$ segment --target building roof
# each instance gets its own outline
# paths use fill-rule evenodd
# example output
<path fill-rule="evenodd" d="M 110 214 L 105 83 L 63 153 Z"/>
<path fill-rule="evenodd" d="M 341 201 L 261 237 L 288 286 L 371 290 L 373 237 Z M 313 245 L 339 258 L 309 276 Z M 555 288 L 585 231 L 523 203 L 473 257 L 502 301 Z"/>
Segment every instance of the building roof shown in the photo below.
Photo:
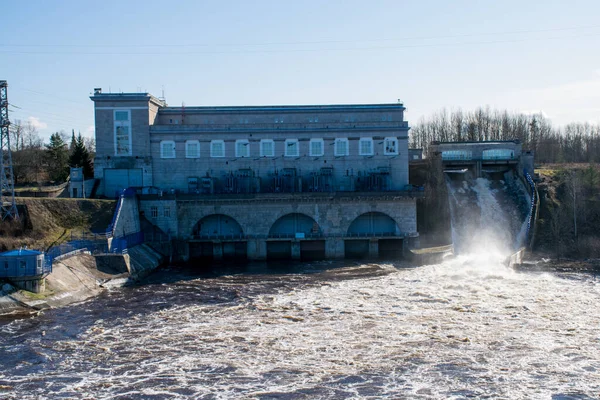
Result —
<path fill-rule="evenodd" d="M 433 141 L 432 140 L 431 145 L 472 145 L 495 144 L 504 144 L 509 143 L 516 144 L 520 144 L 520 140 L 516 139 L 511 140 L 501 140 L 479 141 L 457 141 L 453 142 Z"/>
<path fill-rule="evenodd" d="M 27 256 L 36 256 L 44 253 L 39 251 L 27 249 L 14 249 L 16 250 L 11 250 L 6 252 L 0 253 L 0 257 L 8 257 Z"/>
<path fill-rule="evenodd" d="M 160 107 L 166 107 L 166 102 L 154 96 L 149 93 L 104 93 L 100 92 L 95 92 L 94 95 L 90 96 L 90 99 L 95 102 L 100 101 L 149 101 L 155 104 Z"/>
<path fill-rule="evenodd" d="M 257 105 L 235 106 L 194 106 L 162 107 L 159 112 L 162 114 L 180 114 L 184 111 L 189 114 L 200 113 L 249 113 L 264 112 L 268 113 L 277 112 L 338 112 L 349 111 L 354 112 L 358 111 L 387 110 L 405 110 L 403 103 L 381 103 L 379 104 L 329 104 L 307 105 Z"/>

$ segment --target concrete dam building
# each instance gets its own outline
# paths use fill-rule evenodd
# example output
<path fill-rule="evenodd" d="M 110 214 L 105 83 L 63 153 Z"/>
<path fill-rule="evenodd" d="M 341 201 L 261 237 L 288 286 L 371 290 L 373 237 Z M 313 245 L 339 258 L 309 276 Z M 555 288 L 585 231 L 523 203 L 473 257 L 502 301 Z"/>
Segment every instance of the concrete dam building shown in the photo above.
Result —
<path fill-rule="evenodd" d="M 254 260 L 281 258 L 297 259 L 389 255 L 398 255 L 409 242 L 418 236 L 416 226 L 416 198 L 424 193 L 408 184 L 408 124 L 404 119 L 405 108 L 402 103 L 345 105 L 174 107 L 147 93 L 102 93 L 101 88 L 94 91 L 96 144 L 95 177 L 100 183 L 96 194 L 115 198 L 124 188 L 136 188 L 139 213 L 172 238 L 181 259 L 210 258 L 214 259 L 243 258 Z"/>

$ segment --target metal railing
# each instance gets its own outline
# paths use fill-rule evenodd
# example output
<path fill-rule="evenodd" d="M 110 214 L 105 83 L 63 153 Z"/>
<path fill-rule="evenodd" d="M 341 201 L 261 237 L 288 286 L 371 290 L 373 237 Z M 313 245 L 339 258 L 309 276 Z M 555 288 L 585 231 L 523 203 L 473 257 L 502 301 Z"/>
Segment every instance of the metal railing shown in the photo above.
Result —
<path fill-rule="evenodd" d="M 136 232 L 134 233 L 117 238 L 113 238 L 111 244 L 110 249 L 110 253 L 117 253 L 126 254 L 128 248 L 144 243 L 144 236 L 142 232 Z"/>
<path fill-rule="evenodd" d="M 537 218 L 539 207 L 539 198 L 536 187 L 535 183 L 529 173 L 525 169 L 523 172 L 530 189 L 531 198 L 530 205 L 529 216 L 528 214 L 526 237 L 529 241 L 529 245 L 531 249 L 533 248 L 535 236 L 535 225 Z"/>
<path fill-rule="evenodd" d="M 194 235 L 193 234 L 192 239 L 197 240 L 226 240 L 245 239 L 246 237 L 247 236 L 242 233 L 238 233 L 240 234 L 210 234 Z"/>
<path fill-rule="evenodd" d="M 388 232 L 357 232 L 355 233 L 348 233 L 344 234 L 340 233 L 330 233 L 326 234 L 322 233 L 305 233 L 304 236 L 299 236 L 295 233 L 284 233 L 263 235 L 251 234 L 219 235 L 192 235 L 189 240 L 239 240 L 262 239 L 297 239 L 301 240 L 310 239 L 348 238 L 363 238 L 386 237 L 404 238 L 408 235 L 402 233 Z"/>
<path fill-rule="evenodd" d="M 81 250 L 89 250 L 92 254 L 99 253 L 104 253 L 108 252 L 108 245 L 106 239 L 90 240 L 83 239 L 81 240 L 75 240 L 51 247 L 45 254 L 45 267 L 48 273 L 52 272 L 52 264 L 56 258 Z"/>

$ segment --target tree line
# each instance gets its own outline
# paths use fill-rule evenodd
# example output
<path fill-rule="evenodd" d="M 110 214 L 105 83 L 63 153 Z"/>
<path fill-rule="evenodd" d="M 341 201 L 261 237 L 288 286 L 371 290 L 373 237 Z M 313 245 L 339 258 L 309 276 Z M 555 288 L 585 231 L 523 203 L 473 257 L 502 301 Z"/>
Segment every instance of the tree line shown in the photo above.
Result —
<path fill-rule="evenodd" d="M 410 130 L 409 148 L 422 148 L 426 157 L 431 141 L 449 142 L 458 141 L 496 141 L 517 139 L 521 141 L 523 148 L 534 152 L 537 163 L 595 163 L 600 162 L 600 125 L 585 123 L 571 123 L 563 127 L 553 127 L 550 121 L 541 114 L 512 113 L 506 110 L 492 110 L 488 107 L 481 107 L 473 111 L 454 110 L 449 112 L 444 109 L 428 117 L 423 118 Z"/>
<path fill-rule="evenodd" d="M 69 137 L 64 131 L 56 132 L 51 135 L 48 143 L 44 143 L 35 127 L 29 121 L 25 124 L 17 120 L 9 128 L 15 185 L 31 184 L 47 182 L 64 183 L 69 175 L 69 167 L 82 167 L 85 178 L 93 178 L 93 155 L 95 151 L 95 143 L 93 139 L 85 138 L 73 131 L 69 142 Z"/>

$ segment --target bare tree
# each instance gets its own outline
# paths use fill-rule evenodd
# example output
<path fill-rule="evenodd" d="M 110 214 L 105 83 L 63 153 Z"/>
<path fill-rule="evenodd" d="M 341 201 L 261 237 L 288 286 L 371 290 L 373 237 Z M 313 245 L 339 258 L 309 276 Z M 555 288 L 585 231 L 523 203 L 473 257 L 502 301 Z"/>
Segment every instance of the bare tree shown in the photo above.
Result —
<path fill-rule="evenodd" d="M 91 154 L 95 153 L 96 149 L 96 142 L 94 137 L 84 137 L 83 140 L 84 140 L 84 144 L 89 153 Z"/>
<path fill-rule="evenodd" d="M 9 132 L 11 140 L 11 147 L 13 151 L 20 151 L 23 139 L 24 128 L 21 120 L 15 120 L 10 126 Z"/>
<path fill-rule="evenodd" d="M 29 121 L 28 121 L 24 128 L 23 138 L 26 148 L 37 149 L 42 149 L 43 142 L 39 135 L 37 128 Z"/>

